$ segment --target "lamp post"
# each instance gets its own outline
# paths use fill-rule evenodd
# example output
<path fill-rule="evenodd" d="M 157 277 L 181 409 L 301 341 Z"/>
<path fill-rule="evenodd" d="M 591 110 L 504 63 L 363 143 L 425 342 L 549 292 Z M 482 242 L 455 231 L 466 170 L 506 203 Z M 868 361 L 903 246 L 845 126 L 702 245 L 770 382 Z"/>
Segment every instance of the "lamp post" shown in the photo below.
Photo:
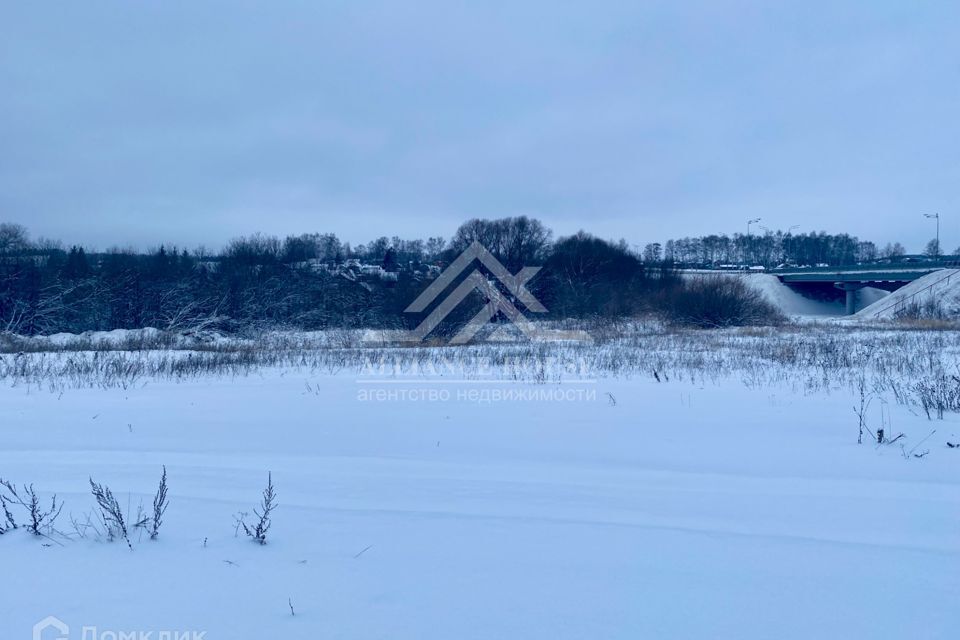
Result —
<path fill-rule="evenodd" d="M 762 218 L 758 217 L 757 218 L 749 219 L 747 222 L 747 236 L 746 240 L 747 250 L 749 250 L 751 255 L 750 256 L 744 255 L 744 259 L 749 262 L 752 258 L 753 250 L 751 239 L 751 235 L 750 230 L 751 225 L 760 222 Z"/>
<path fill-rule="evenodd" d="M 939 220 L 940 218 L 939 213 L 935 213 L 931 214 L 924 214 L 924 217 L 936 220 L 936 235 L 935 258 L 939 258 L 940 251 L 939 232 Z"/>

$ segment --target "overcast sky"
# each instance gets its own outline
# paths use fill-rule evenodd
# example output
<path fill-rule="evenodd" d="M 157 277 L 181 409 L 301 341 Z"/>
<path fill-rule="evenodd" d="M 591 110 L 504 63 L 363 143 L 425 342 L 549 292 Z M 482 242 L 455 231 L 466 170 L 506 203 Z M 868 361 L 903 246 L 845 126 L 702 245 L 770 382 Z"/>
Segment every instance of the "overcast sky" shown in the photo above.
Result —
<path fill-rule="evenodd" d="M 960 2 L 815 2 L 663 1 L 592 2 L 455 0 L 263 2 L 60 2 L 0 0 L 0 221 L 20 222 L 38 234 L 96 246 L 169 244 L 221 246 L 231 236 L 259 231 L 276 234 L 333 231 L 353 243 L 379 236 L 449 236 L 463 219 L 526 214 L 539 217 L 562 236 L 583 229 L 636 244 L 695 234 L 744 231 L 747 218 L 760 216 L 768 227 L 845 231 L 882 243 L 898 238 L 915 251 L 934 233 L 923 213 L 941 212 L 945 249 L 960 245 Z"/>

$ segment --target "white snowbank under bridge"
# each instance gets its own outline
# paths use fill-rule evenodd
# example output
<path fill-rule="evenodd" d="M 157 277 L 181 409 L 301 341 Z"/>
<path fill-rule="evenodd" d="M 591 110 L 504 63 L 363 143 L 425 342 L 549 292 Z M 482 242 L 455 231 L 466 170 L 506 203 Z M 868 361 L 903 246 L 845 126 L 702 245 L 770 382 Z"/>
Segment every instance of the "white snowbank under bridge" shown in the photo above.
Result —
<path fill-rule="evenodd" d="M 709 276 L 742 278 L 747 285 L 763 294 L 765 298 L 786 315 L 796 317 L 821 317 L 842 316 L 846 314 L 844 297 L 839 289 L 833 298 L 825 297 L 821 299 L 810 297 L 791 287 L 782 283 L 775 275 L 765 273 L 706 271 L 684 271 L 686 277 Z M 870 287 L 864 287 L 858 293 L 858 307 L 864 308 L 872 306 L 890 295 L 886 290 Z"/>

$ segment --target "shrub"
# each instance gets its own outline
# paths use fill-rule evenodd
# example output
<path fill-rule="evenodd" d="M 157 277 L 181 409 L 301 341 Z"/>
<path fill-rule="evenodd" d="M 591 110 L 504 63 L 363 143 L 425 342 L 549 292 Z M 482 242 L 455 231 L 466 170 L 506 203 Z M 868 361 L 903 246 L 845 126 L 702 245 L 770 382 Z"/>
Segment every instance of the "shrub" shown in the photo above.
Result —
<path fill-rule="evenodd" d="M 248 525 L 242 518 L 239 522 L 246 534 L 259 544 L 266 545 L 266 537 L 272 523 L 270 518 L 272 511 L 277 507 L 275 490 L 272 481 L 272 474 L 268 474 L 268 484 L 263 492 L 260 505 L 252 511 L 257 518 L 256 524 Z"/>
<path fill-rule="evenodd" d="M 751 288 L 740 278 L 725 276 L 700 276 L 685 280 L 664 294 L 661 309 L 666 321 L 676 325 L 700 328 L 715 328 L 756 325 L 773 325 L 785 322 L 785 316 L 758 291 Z"/>
<path fill-rule="evenodd" d="M 91 491 L 97 502 L 100 512 L 101 518 L 109 540 L 113 540 L 117 538 L 122 538 L 130 549 L 133 548 L 128 534 L 128 530 L 122 509 L 109 487 L 95 483 L 90 477 Z"/>
<path fill-rule="evenodd" d="M 945 411 L 960 412 L 960 378 L 952 375 L 939 374 L 924 376 L 913 385 L 913 390 L 918 402 L 923 409 L 928 419 L 932 419 L 933 414 L 942 421 Z"/>
<path fill-rule="evenodd" d="M 153 501 L 153 515 L 148 524 L 151 540 L 157 539 L 162 522 L 163 517 L 169 504 L 168 498 L 167 473 L 164 465 L 160 482 Z"/>
<path fill-rule="evenodd" d="M 894 319 L 899 323 L 920 329 L 943 330 L 954 329 L 958 326 L 956 314 L 946 307 L 941 299 L 930 297 L 923 301 L 913 300 L 897 309 L 894 314 Z"/>
<path fill-rule="evenodd" d="M 33 485 L 24 485 L 18 489 L 13 483 L 0 479 L 0 492 L 5 490 L 6 496 L 0 495 L 5 525 L 0 525 L 0 534 L 13 529 L 17 529 L 17 525 L 9 508 L 11 504 L 21 506 L 26 512 L 28 521 L 26 525 L 28 531 L 37 536 L 43 536 L 45 531 L 52 531 L 55 522 L 63 508 L 62 502 L 58 502 L 56 494 L 53 496 L 49 508 L 45 509 L 41 506 L 39 497 L 35 490 Z"/>

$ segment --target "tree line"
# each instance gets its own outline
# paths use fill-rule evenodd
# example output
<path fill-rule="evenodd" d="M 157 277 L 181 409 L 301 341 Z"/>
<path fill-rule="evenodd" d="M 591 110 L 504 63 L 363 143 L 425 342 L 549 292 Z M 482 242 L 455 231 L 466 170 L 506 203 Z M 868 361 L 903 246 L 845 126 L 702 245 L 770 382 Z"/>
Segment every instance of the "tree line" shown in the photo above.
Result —
<path fill-rule="evenodd" d="M 871 241 L 863 241 L 856 237 L 846 234 L 830 234 L 823 232 L 797 233 L 778 231 L 767 231 L 761 234 L 709 235 L 668 240 L 663 247 L 656 243 L 647 245 L 642 253 L 647 260 L 665 260 L 686 266 L 716 267 L 722 265 L 737 265 L 775 267 L 780 265 L 803 266 L 832 266 L 856 264 L 885 258 L 896 259 L 907 254 L 900 242 L 890 243 L 881 248 Z M 941 250 L 934 240 L 927 247 L 925 253 L 930 256 L 939 255 Z"/>
<path fill-rule="evenodd" d="M 674 286 L 680 281 L 668 262 L 646 262 L 623 241 L 609 242 L 582 232 L 559 240 L 538 220 L 522 216 L 495 220 L 475 219 L 462 224 L 450 240 L 437 237 L 424 240 L 381 237 L 367 244 L 352 246 L 329 233 L 313 233 L 279 238 L 259 234 L 233 239 L 220 251 L 161 246 L 148 252 L 123 249 L 96 251 L 77 245 L 66 247 L 54 240 L 32 240 L 23 226 L 0 224 L 0 330 L 28 335 L 151 327 L 174 330 L 214 329 L 229 332 L 266 328 L 321 329 L 334 327 L 413 328 L 423 317 L 403 311 L 446 265 L 475 240 L 487 247 L 513 273 L 530 264 L 545 267 L 527 287 L 549 309 L 548 318 L 632 315 L 646 310 L 653 293 Z M 477 295 L 457 309 L 458 319 L 469 319 L 485 301 Z M 369 276 L 371 264 L 382 277 Z"/>
<path fill-rule="evenodd" d="M 625 240 L 608 241 L 583 232 L 557 239 L 540 220 L 523 216 L 499 219 L 472 219 L 462 224 L 450 238 L 407 239 L 382 237 L 354 246 L 331 233 L 308 233 L 281 238 L 259 234 L 235 238 L 218 251 L 161 246 L 151 250 L 113 249 L 99 251 L 46 239 L 33 240 L 21 225 L 0 224 L 0 332 L 42 334 L 151 327 L 174 330 L 214 329 L 229 332 L 266 328 L 317 329 L 332 328 L 413 328 L 424 316 L 403 311 L 457 255 L 475 241 L 487 248 L 514 274 L 525 266 L 544 266 L 527 287 L 548 308 L 547 318 L 621 317 L 653 312 L 676 318 L 684 314 L 679 307 L 718 306 L 718 291 L 701 283 L 694 287 L 678 275 L 678 268 L 759 265 L 842 265 L 905 255 L 899 242 L 881 247 L 847 234 L 766 232 L 762 234 L 709 235 L 631 247 Z M 467 321 L 486 302 L 477 294 L 458 307 L 450 324 Z M 762 317 L 767 312 L 742 299 L 736 305 L 751 304 L 749 316 Z M 723 295 L 744 297 L 746 292 L 727 289 Z M 940 255 L 933 241 L 927 248 L 928 255 Z"/>

